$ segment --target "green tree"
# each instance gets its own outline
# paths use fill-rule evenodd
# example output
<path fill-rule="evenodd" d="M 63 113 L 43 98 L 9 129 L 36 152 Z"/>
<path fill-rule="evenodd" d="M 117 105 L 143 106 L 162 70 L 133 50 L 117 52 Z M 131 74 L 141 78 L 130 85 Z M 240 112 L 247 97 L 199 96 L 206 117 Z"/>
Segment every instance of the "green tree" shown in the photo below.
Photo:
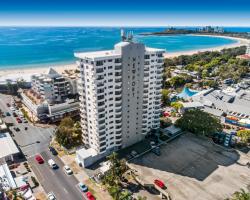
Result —
<path fill-rule="evenodd" d="M 55 135 L 56 135 L 56 139 L 59 144 L 69 149 L 71 148 L 79 145 L 82 144 L 82 135 L 81 128 L 79 123 L 74 123 L 74 122 L 71 117 L 67 117 L 61 120 L 60 125 L 59 125 Z"/>
<path fill-rule="evenodd" d="M 250 139 L 250 130 L 240 130 L 237 132 L 237 136 L 240 137 L 242 142 L 244 143 L 248 143 Z"/>
<path fill-rule="evenodd" d="M 184 105 L 180 102 L 172 102 L 170 106 L 172 107 L 177 111 L 179 111 L 183 106 Z"/>
<path fill-rule="evenodd" d="M 169 95 L 170 91 L 166 89 L 162 89 L 162 102 L 164 106 L 171 104 L 170 103 Z"/>
<path fill-rule="evenodd" d="M 118 185 L 121 183 L 122 178 L 123 174 L 127 171 L 127 167 L 126 162 L 123 158 L 122 160 L 118 159 L 118 154 L 115 152 L 114 151 L 111 155 L 107 156 L 107 158 L 110 163 L 110 168 L 106 173 L 103 180 L 105 184 L 107 184 L 111 186 Z"/>
<path fill-rule="evenodd" d="M 241 190 L 234 193 L 232 197 L 232 198 L 229 199 L 231 200 L 250 200 L 250 193 L 245 191 L 246 190 L 241 189 Z"/>
<path fill-rule="evenodd" d="M 193 109 L 185 112 L 182 117 L 177 120 L 175 124 L 183 130 L 189 131 L 197 135 L 209 136 L 209 137 L 213 135 L 214 133 L 222 131 L 222 126 L 219 120 L 220 119 L 218 119 L 207 113 L 198 109 Z"/>

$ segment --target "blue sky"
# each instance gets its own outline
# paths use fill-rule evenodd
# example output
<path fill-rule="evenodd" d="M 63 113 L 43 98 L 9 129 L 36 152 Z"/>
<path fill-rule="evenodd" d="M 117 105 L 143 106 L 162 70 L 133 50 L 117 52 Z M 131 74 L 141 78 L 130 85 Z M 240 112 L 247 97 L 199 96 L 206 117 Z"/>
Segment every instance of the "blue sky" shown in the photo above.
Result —
<path fill-rule="evenodd" d="M 0 25 L 7 26 L 17 25 L 44 26 L 167 26 L 169 25 L 184 26 L 217 25 L 228 26 L 250 26 L 250 0 L 170 0 L 123 0 L 125 1 L 117 0 L 61 0 L 0 0 Z"/>

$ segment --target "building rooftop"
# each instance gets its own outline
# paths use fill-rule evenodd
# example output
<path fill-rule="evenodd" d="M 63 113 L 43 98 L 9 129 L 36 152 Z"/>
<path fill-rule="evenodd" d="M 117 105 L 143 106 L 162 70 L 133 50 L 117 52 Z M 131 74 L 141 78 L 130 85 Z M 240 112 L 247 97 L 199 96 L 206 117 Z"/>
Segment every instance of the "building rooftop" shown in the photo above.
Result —
<path fill-rule="evenodd" d="M 183 108 L 196 108 L 203 107 L 203 104 L 199 102 L 186 102 L 188 103 L 183 102 L 183 104 L 182 102 Z"/>
<path fill-rule="evenodd" d="M 194 101 L 198 101 L 204 104 L 207 102 L 213 107 L 226 113 L 235 115 L 236 116 L 250 116 L 250 91 L 248 90 L 240 89 L 238 88 L 234 90 L 230 89 L 226 90 L 212 90 L 206 93 L 204 93 L 197 95 L 192 96 L 191 99 Z"/>
<path fill-rule="evenodd" d="M 92 59 L 101 58 L 105 58 L 110 56 L 111 57 L 119 57 L 120 55 L 121 54 L 114 52 L 116 51 L 110 50 L 106 50 L 108 51 L 103 51 L 87 52 L 82 52 L 74 53 L 74 56 L 81 59 Z"/>
<path fill-rule="evenodd" d="M 3 189 L 3 190 L 7 191 L 11 189 L 15 189 L 17 187 L 15 181 L 12 176 L 8 166 L 7 164 L 2 164 L 4 165 L 0 165 L 0 185 L 2 185 Z"/>
<path fill-rule="evenodd" d="M 4 157 L 19 153 L 19 151 L 15 143 L 8 132 L 4 132 L 6 133 L 0 133 L 0 145 L 1 149 L 0 154 L 0 158 L 4 158 Z"/>

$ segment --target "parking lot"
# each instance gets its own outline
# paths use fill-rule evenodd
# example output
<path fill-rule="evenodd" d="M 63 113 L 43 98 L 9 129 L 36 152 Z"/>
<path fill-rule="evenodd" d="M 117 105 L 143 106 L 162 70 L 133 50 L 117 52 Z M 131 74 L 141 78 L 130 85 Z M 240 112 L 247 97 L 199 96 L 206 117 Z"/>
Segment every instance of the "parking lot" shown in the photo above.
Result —
<path fill-rule="evenodd" d="M 161 156 L 159 157 L 152 153 L 147 154 L 142 157 L 137 158 L 130 163 L 131 167 L 136 170 L 139 177 L 145 184 L 152 184 L 155 179 L 159 179 L 164 181 L 173 199 L 178 200 L 217 200 L 225 199 L 241 188 L 246 188 L 250 186 L 250 170 L 245 164 L 250 161 L 249 155 L 241 154 L 234 150 L 225 149 L 217 146 L 206 139 L 199 138 L 189 133 L 183 135 L 175 140 L 161 147 Z"/>

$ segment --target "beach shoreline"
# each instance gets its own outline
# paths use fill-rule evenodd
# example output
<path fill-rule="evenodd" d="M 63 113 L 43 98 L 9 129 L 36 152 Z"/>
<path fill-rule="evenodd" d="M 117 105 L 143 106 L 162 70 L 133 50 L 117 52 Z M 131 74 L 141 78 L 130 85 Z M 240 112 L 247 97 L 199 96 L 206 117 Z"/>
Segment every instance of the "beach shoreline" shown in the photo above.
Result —
<path fill-rule="evenodd" d="M 69 70 L 72 69 L 77 69 L 77 67 L 76 63 L 72 63 L 68 64 L 53 64 L 49 65 L 47 64 L 43 66 L 34 68 L 30 67 L 25 68 L 3 69 L 0 70 L 0 79 L 3 79 L 3 77 L 9 77 L 12 75 L 19 76 L 21 79 L 23 75 L 24 76 L 35 74 L 46 73 L 49 67 L 53 67 L 54 69 L 60 73 L 67 69 Z M 166 58 L 171 58 L 176 57 L 182 55 L 192 55 L 196 53 L 208 51 L 219 51 L 226 48 L 232 48 L 242 46 L 249 44 L 249 40 L 241 38 L 230 37 L 226 36 L 221 36 L 201 35 L 195 35 L 197 36 L 204 37 L 202 36 L 209 37 L 221 37 L 229 39 L 236 40 L 237 42 L 231 44 L 215 47 L 208 48 L 204 49 L 200 49 L 187 51 L 183 51 L 171 53 L 167 52 L 164 56 Z"/>
<path fill-rule="evenodd" d="M 237 42 L 230 44 L 215 47 L 200 49 L 194 50 L 184 51 L 169 53 L 168 52 L 163 56 L 166 58 L 172 58 L 177 57 L 181 55 L 191 55 L 202 52 L 211 51 L 220 51 L 224 49 L 231 48 L 239 47 L 241 46 L 245 46 L 249 44 L 250 42 L 248 39 L 239 38 L 226 36 L 222 36 L 208 35 L 196 35 L 195 33 L 195 36 L 204 37 L 218 37 L 227 39 L 236 40 Z M 190 35 L 192 35 L 191 33 Z"/>

